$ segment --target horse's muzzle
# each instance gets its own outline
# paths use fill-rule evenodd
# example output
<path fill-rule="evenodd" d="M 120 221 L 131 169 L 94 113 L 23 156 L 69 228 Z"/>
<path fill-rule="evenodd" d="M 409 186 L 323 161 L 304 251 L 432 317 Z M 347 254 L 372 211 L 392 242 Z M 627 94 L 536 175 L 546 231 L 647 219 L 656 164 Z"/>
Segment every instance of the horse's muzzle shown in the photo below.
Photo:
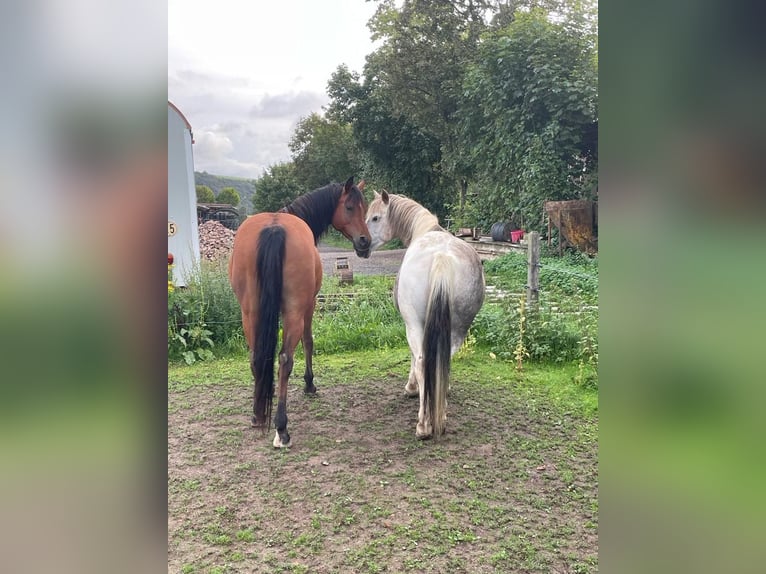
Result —
<path fill-rule="evenodd" d="M 369 258 L 370 254 L 370 250 L 371 244 L 370 240 L 365 236 L 360 236 L 357 240 L 353 242 L 354 248 L 357 256 L 364 258 Z"/>

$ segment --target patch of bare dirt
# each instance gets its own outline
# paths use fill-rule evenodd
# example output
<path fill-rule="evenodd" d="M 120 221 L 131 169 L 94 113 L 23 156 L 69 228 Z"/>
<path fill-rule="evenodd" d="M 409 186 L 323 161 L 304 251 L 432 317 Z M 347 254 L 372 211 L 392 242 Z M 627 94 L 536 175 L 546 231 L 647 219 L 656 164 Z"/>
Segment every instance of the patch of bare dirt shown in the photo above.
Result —
<path fill-rule="evenodd" d="M 168 476 L 169 510 L 168 572 L 307 572 L 318 573 L 379 572 L 478 573 L 505 572 L 597 572 L 597 470 L 595 441 L 584 440 L 580 431 L 585 422 L 564 416 L 553 423 L 546 412 L 533 412 L 519 402 L 510 385 L 491 394 L 455 380 L 450 391 L 447 435 L 438 440 L 418 441 L 414 435 L 418 402 L 403 396 L 404 380 L 381 373 L 381 380 L 366 380 L 353 384 L 318 381 L 318 395 L 304 396 L 300 377 L 292 381 L 288 401 L 289 430 L 295 446 L 287 452 L 272 449 L 273 428 L 266 437 L 248 425 L 253 388 L 243 382 L 193 387 L 170 393 Z"/>

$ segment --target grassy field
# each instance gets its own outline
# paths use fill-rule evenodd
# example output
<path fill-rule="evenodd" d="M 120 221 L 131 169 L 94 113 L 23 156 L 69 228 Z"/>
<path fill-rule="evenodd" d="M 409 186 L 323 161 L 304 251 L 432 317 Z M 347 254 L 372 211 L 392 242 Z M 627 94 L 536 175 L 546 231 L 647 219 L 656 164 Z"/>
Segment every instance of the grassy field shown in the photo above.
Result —
<path fill-rule="evenodd" d="M 419 441 L 414 437 L 418 403 L 402 394 L 409 367 L 409 351 L 404 348 L 316 356 L 314 364 L 318 394 L 311 398 L 302 394 L 302 360 L 296 360 L 288 401 L 289 428 L 295 445 L 289 451 L 273 450 L 270 439 L 249 427 L 253 388 L 245 354 L 193 364 L 168 366 L 168 485 L 169 523 L 168 572 L 193 573 L 265 572 L 369 573 L 383 572 L 466 573 L 515 572 L 596 572 L 598 544 L 597 391 L 574 383 L 578 365 L 525 364 L 523 372 L 477 348 L 461 354 L 453 362 L 446 435 L 438 440 Z"/>

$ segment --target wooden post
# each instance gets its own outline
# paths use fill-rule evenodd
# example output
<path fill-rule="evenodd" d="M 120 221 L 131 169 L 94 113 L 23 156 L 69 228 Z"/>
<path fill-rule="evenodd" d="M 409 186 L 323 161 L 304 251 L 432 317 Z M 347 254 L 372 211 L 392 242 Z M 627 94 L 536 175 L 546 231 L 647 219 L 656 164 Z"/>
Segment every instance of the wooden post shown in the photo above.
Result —
<path fill-rule="evenodd" d="M 537 304 L 539 300 L 539 275 L 540 253 L 540 238 L 538 232 L 534 231 L 529 233 L 527 237 L 528 263 L 527 296 L 527 300 L 528 304 Z"/>

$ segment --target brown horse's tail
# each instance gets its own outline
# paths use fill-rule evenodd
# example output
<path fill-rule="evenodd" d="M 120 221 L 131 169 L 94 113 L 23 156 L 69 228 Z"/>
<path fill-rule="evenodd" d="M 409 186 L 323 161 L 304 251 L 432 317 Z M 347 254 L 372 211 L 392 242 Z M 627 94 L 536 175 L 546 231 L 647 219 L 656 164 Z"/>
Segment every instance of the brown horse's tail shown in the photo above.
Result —
<path fill-rule="evenodd" d="M 434 435 L 438 437 L 444 433 L 446 416 L 446 398 L 450 375 L 451 343 L 450 277 L 452 272 L 450 258 L 437 253 L 431 267 L 429 293 L 424 330 L 423 352 L 424 356 L 424 400 L 426 411 L 426 418 L 430 420 Z"/>
<path fill-rule="evenodd" d="M 255 342 L 253 352 L 253 372 L 255 380 L 253 418 L 253 424 L 265 430 L 269 429 L 274 391 L 274 367 L 279 327 L 279 318 L 281 305 L 283 284 L 283 264 L 285 253 L 285 229 L 277 224 L 265 228 L 260 232 L 256 266 L 259 296 L 258 307 L 258 327 L 255 331 Z"/>

